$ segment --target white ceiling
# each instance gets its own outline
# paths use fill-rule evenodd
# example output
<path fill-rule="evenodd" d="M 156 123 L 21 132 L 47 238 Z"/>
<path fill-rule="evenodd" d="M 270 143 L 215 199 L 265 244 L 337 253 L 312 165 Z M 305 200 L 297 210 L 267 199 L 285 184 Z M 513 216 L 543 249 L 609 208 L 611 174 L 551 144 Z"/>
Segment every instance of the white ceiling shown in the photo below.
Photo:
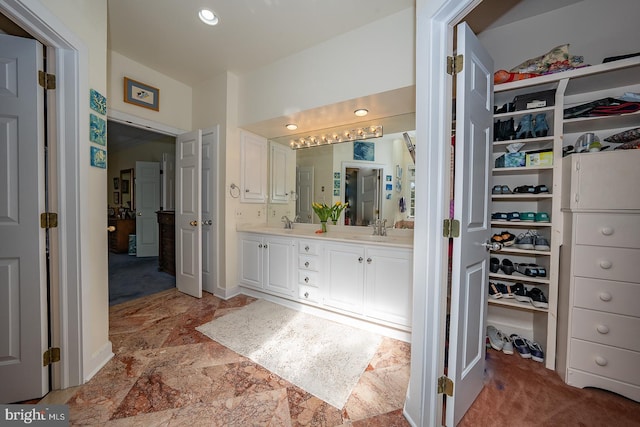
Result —
<path fill-rule="evenodd" d="M 268 64 L 396 12 L 415 6 L 415 0 L 153 0 L 108 0 L 108 43 L 110 49 L 188 85 L 196 84 L 228 70 L 239 75 Z M 485 0 L 465 19 L 476 33 L 575 3 L 582 0 Z M 354 121 L 352 104 L 322 107 L 302 114 L 298 120 L 313 124 L 309 127 L 316 130 Z M 282 127 L 280 117 L 247 127 L 247 129 L 268 137 L 280 136 Z M 141 138 L 141 129 L 132 130 L 133 135 L 121 135 L 127 130 L 127 126 L 111 126 L 108 131 L 110 147 L 115 149 L 116 139 Z M 198 10 L 204 5 L 219 14 L 220 23 L 213 27 L 202 24 L 197 17 Z M 399 91 L 398 110 L 413 110 L 415 94 L 407 98 L 406 91 Z M 392 105 L 392 101 L 388 98 L 378 104 L 386 106 Z"/>

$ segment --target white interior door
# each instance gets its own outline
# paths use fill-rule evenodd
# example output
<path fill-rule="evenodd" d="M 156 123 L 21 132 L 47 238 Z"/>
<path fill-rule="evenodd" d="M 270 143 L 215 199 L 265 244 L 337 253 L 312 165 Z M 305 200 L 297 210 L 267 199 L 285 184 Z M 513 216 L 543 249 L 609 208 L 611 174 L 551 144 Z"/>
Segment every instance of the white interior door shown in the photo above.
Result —
<path fill-rule="evenodd" d="M 49 391 L 48 368 L 42 366 L 43 354 L 48 345 L 48 330 L 45 258 L 45 230 L 40 227 L 39 215 L 45 210 L 44 171 L 44 117 L 43 90 L 38 84 L 38 71 L 42 66 L 42 45 L 35 40 L 0 35 L 0 136 L 0 240 L 0 333 L 0 377 L 3 384 L 0 388 L 0 403 L 8 403 L 41 397 Z"/>
<path fill-rule="evenodd" d="M 484 378 L 485 336 L 488 286 L 488 266 L 489 254 L 483 244 L 488 241 L 490 234 L 490 201 L 489 197 L 490 175 L 490 151 L 492 139 L 493 81 L 493 61 L 466 24 L 462 23 L 458 27 L 457 39 L 459 55 L 464 55 L 463 70 L 456 75 L 456 121 L 454 217 L 460 224 L 460 238 L 454 238 L 451 299 L 448 375 L 454 382 L 453 397 L 447 398 L 446 411 L 447 425 L 456 425 L 481 391 Z"/>
<path fill-rule="evenodd" d="M 218 211 L 219 207 L 218 192 L 219 152 L 219 126 L 202 130 L 202 247 L 202 287 L 206 292 L 214 293 L 218 278 L 218 262 L 219 252 L 218 248 L 219 238 L 219 216 Z"/>
<path fill-rule="evenodd" d="M 196 130 L 178 136 L 176 140 L 176 206 L 175 212 L 176 286 L 182 292 L 200 298 L 202 294 L 202 252 L 201 215 L 201 193 L 202 171 L 201 157 L 202 141 L 202 130 Z"/>
<path fill-rule="evenodd" d="M 313 216 L 312 213 L 312 205 L 314 194 L 314 167 L 301 167 L 303 166 L 297 168 L 296 174 L 297 190 L 298 197 L 297 200 L 297 214 L 301 222 L 308 223 L 312 223 Z"/>
<path fill-rule="evenodd" d="M 150 257 L 159 255 L 159 233 L 156 213 L 160 208 L 160 162 L 150 162 L 136 161 L 135 174 L 136 215 L 136 257 Z"/>
<path fill-rule="evenodd" d="M 362 216 L 361 220 L 363 225 L 371 224 L 377 219 L 379 218 L 379 205 L 378 201 L 379 191 L 379 174 L 377 169 L 370 170 L 366 169 L 360 169 L 361 174 L 360 178 L 361 182 L 360 189 L 361 192 L 359 200 L 360 204 L 359 210 Z"/>
<path fill-rule="evenodd" d="M 175 157 L 174 153 L 162 153 L 161 178 L 162 188 L 161 209 L 169 211 L 173 211 L 175 207 Z"/>

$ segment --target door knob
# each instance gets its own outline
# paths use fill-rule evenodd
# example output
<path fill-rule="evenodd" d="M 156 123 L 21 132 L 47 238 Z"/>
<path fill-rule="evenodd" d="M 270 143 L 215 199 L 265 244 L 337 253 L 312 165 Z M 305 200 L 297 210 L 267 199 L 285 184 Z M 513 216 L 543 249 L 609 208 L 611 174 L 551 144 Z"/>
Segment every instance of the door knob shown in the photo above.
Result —
<path fill-rule="evenodd" d="M 503 248 L 501 243 L 488 241 L 486 243 L 482 243 L 483 248 L 484 247 L 489 251 L 493 250 L 494 251 L 498 251 Z"/>
<path fill-rule="evenodd" d="M 116 229 L 116 227 L 114 226 L 108 226 L 107 229 L 108 232 L 114 232 Z"/>
<path fill-rule="evenodd" d="M 142 216 L 142 212 L 138 212 L 137 214 L 138 216 Z"/>
<path fill-rule="evenodd" d="M 212 225 L 212 220 L 204 220 L 203 223 L 203 225 Z"/>
<path fill-rule="evenodd" d="M 195 220 L 191 221 L 190 220 L 189 224 L 194 227 L 196 227 L 198 224 L 199 223 Z"/>

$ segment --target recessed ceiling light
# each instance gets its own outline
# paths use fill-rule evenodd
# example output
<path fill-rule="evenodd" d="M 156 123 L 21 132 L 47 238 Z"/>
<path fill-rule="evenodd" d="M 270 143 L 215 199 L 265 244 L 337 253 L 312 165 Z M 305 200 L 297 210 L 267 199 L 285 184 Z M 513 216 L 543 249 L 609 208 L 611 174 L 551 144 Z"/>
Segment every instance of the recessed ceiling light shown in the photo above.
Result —
<path fill-rule="evenodd" d="M 201 21 L 208 25 L 209 25 L 213 26 L 218 24 L 219 20 L 215 13 L 208 9 L 201 9 L 198 14 L 199 17 Z"/>
<path fill-rule="evenodd" d="M 285 125 L 288 130 L 292 130 L 292 131 L 297 129 L 299 127 L 296 124 L 290 123 Z"/>
<path fill-rule="evenodd" d="M 368 110 L 366 109 L 358 109 L 354 111 L 354 114 L 359 117 L 362 117 L 367 115 L 368 114 Z"/>

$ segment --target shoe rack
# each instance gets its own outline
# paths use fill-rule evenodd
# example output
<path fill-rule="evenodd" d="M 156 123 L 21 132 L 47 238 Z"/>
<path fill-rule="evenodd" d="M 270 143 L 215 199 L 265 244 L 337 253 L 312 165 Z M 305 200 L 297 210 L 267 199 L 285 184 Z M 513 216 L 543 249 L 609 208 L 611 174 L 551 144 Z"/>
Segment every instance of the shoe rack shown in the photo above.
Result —
<path fill-rule="evenodd" d="M 494 104 L 498 109 L 520 97 L 551 90 L 555 91 L 553 104 L 524 110 L 499 112 L 494 115 L 494 122 L 512 120 L 516 128 L 526 115 L 544 114 L 549 128 L 546 136 L 535 136 L 523 138 L 493 141 L 493 161 L 503 155 L 510 144 L 522 143 L 521 152 L 552 151 L 553 164 L 544 166 L 494 167 L 489 192 L 496 185 L 507 185 L 512 191 L 517 187 L 525 185 L 546 185 L 550 193 L 528 194 L 492 194 L 492 212 L 546 212 L 549 216 L 550 222 L 542 222 L 491 220 L 492 235 L 507 231 L 517 236 L 531 229 L 546 238 L 551 246 L 549 251 L 528 250 L 509 246 L 491 252 L 491 257 L 497 257 L 501 261 L 506 258 L 514 263 L 528 263 L 543 266 L 547 272 L 546 277 L 531 277 L 515 272 L 509 275 L 500 270 L 489 275 L 490 282 L 510 284 L 521 283 L 528 289 L 535 288 L 541 289 L 548 301 L 548 308 L 541 308 L 512 299 L 494 299 L 490 297 L 487 323 L 496 326 L 508 335 L 516 333 L 541 345 L 545 353 L 545 367 L 555 370 L 558 303 L 560 253 L 563 236 L 563 214 L 561 210 L 562 174 L 562 147 L 575 143 L 579 134 L 605 129 L 600 139 L 621 130 L 638 125 L 640 121 L 640 112 L 613 117 L 584 118 L 563 120 L 563 113 L 565 108 L 608 96 L 621 96 L 627 86 L 631 87 L 639 81 L 640 57 L 623 60 L 494 86 Z"/>

